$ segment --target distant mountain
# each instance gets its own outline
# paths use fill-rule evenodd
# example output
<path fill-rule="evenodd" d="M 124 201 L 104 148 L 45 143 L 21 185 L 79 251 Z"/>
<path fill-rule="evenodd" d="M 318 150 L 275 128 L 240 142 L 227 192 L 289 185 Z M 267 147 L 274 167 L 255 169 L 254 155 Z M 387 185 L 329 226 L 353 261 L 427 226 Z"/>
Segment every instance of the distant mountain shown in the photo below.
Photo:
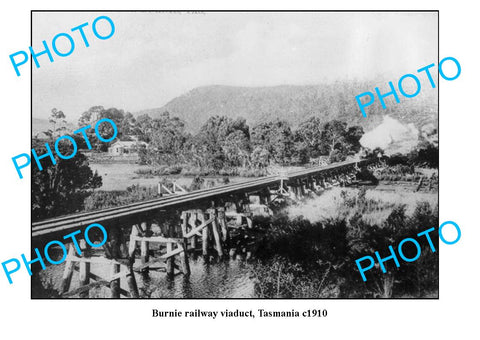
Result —
<path fill-rule="evenodd" d="M 32 121 L 32 136 L 34 136 L 39 133 L 41 133 L 50 129 L 50 124 L 47 119 L 35 118 L 33 118 Z"/>
<path fill-rule="evenodd" d="M 48 119 L 38 118 L 32 118 L 32 136 L 37 136 L 41 138 L 45 137 L 44 136 L 43 132 L 48 131 L 48 130 L 53 128 L 51 123 L 50 123 Z M 75 130 L 75 126 L 68 122 L 65 126 L 66 130 L 65 134 L 72 134 L 73 130 Z"/>
<path fill-rule="evenodd" d="M 438 122 L 436 93 L 433 89 L 429 92 L 423 90 L 417 97 L 409 99 L 400 96 L 402 103 L 395 103 L 389 96 L 385 99 L 387 103 L 387 109 L 383 110 L 378 102 L 367 109 L 368 117 L 364 119 L 354 97 L 364 91 L 373 91 L 375 85 L 360 83 L 342 83 L 338 82 L 334 84 L 302 86 L 285 85 L 270 87 L 239 87 L 215 85 L 196 88 L 170 101 L 163 107 L 140 111 L 135 115 L 149 114 L 152 118 L 156 118 L 165 111 L 184 120 L 190 132 L 198 132 L 202 125 L 211 115 L 223 115 L 233 118 L 244 117 L 250 126 L 276 119 L 286 120 L 295 126 L 312 116 L 319 116 L 326 122 L 335 119 L 346 121 L 351 125 L 360 125 L 369 130 L 381 123 L 384 115 L 388 114 L 403 123 L 413 123 L 417 128 L 432 122 L 436 126 Z"/>

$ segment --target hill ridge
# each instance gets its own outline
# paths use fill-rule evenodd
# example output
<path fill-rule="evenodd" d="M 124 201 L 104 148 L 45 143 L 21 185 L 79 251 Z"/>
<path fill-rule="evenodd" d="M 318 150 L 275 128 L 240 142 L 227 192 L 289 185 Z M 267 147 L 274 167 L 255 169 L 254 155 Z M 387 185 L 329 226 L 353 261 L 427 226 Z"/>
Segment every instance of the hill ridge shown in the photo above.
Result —
<path fill-rule="evenodd" d="M 409 99 L 401 98 L 401 104 L 396 103 L 390 98 L 386 97 L 387 107 L 385 111 L 377 102 L 367 109 L 368 117 L 363 117 L 356 103 L 355 96 L 374 87 L 369 84 L 354 82 L 347 83 L 338 82 L 331 84 L 307 85 L 293 85 L 287 84 L 271 86 L 261 86 L 255 87 L 223 85 L 214 84 L 197 87 L 181 95 L 174 98 L 160 108 L 154 108 L 138 111 L 134 115 L 148 114 L 153 118 L 158 118 L 163 112 L 168 111 L 171 116 L 177 116 L 186 122 L 187 129 L 193 133 L 198 132 L 202 125 L 211 115 L 223 115 L 233 118 L 244 117 L 250 126 L 277 119 L 286 120 L 294 127 L 312 116 L 320 117 L 325 122 L 335 119 L 345 121 L 352 125 L 360 125 L 367 129 L 371 129 L 380 124 L 384 115 L 389 115 L 403 123 L 413 123 L 418 127 L 429 123 L 438 124 L 436 92 L 432 91 L 423 93 L 415 98 Z"/>

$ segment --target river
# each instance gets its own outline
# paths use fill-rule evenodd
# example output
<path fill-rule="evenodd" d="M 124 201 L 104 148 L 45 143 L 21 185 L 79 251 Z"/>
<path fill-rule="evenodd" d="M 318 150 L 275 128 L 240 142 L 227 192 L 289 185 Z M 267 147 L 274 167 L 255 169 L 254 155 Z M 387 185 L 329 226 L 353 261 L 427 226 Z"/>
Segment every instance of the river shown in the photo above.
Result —
<path fill-rule="evenodd" d="M 249 277 L 248 264 L 244 259 L 240 258 L 219 261 L 215 260 L 210 263 L 205 263 L 201 256 L 194 260 L 190 259 L 191 276 L 187 278 L 180 274 L 170 279 L 163 271 L 151 270 L 146 278 L 141 273 L 135 273 L 135 275 L 141 298 L 254 298 L 254 281 Z M 43 286 L 59 291 L 65 264 L 51 266 L 37 274 L 42 282 Z M 110 298 L 110 290 L 106 287 L 98 287 L 90 290 L 89 298 Z M 92 265 L 91 272 L 104 278 L 109 276 L 109 267 L 101 265 Z M 74 272 L 70 289 L 73 290 L 79 286 L 78 272 Z M 128 290 L 125 280 L 121 279 L 121 288 Z M 41 293 L 34 289 L 31 297 L 39 297 Z M 50 298 L 53 294 L 48 294 Z"/>

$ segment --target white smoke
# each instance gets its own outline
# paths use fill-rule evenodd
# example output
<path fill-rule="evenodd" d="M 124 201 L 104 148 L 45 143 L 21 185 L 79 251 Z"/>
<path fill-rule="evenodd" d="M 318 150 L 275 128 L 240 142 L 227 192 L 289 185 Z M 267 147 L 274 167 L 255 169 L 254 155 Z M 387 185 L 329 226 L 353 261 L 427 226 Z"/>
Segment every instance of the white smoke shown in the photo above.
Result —
<path fill-rule="evenodd" d="M 386 155 L 391 155 L 397 153 L 407 153 L 413 149 L 418 144 L 419 132 L 413 123 L 407 124 L 404 125 L 397 120 L 389 116 L 384 116 L 382 123 L 372 130 L 364 134 L 360 140 L 361 145 L 366 148 L 372 149 L 372 150 L 378 147 L 384 150 Z"/>

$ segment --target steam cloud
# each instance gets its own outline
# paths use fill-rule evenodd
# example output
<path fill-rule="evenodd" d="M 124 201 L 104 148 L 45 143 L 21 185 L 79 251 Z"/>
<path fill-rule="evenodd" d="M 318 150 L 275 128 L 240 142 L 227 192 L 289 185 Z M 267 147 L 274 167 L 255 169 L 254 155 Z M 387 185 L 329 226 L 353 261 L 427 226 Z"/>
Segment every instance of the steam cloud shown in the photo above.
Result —
<path fill-rule="evenodd" d="M 373 150 L 378 147 L 384 150 L 386 155 L 391 155 L 397 153 L 407 153 L 413 149 L 417 145 L 419 137 L 419 132 L 413 123 L 407 124 L 404 125 L 397 120 L 389 116 L 384 116 L 383 121 L 381 124 L 372 130 L 364 134 L 360 140 L 362 146 Z"/>

